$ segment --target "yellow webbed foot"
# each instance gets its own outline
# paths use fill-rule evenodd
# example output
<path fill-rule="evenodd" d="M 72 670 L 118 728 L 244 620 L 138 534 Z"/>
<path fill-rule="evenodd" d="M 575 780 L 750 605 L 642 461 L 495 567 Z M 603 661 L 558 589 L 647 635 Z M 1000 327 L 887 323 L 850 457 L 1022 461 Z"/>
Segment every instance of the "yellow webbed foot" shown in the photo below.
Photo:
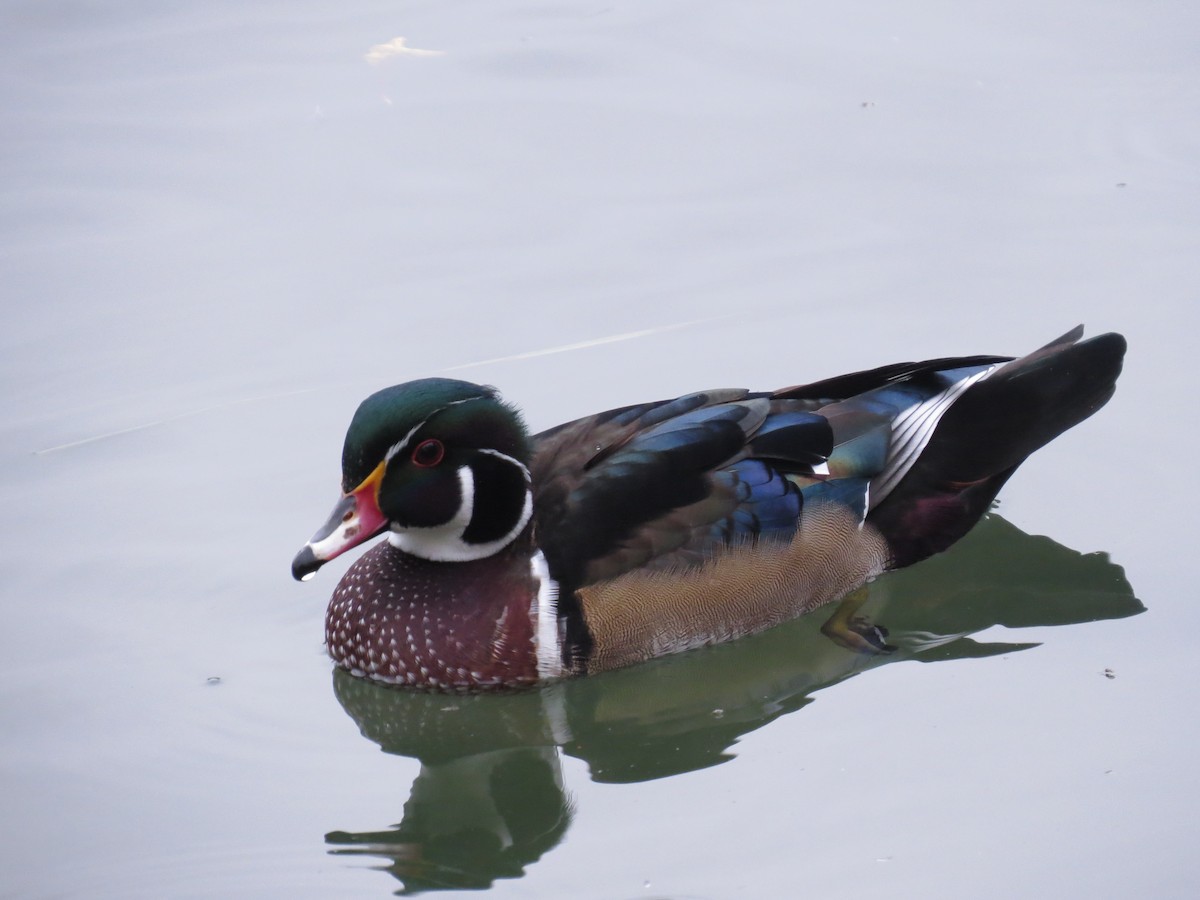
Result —
<path fill-rule="evenodd" d="M 893 652 L 898 648 L 885 642 L 889 633 L 886 628 L 872 623 L 863 615 L 859 611 L 868 598 L 867 588 L 861 588 L 852 592 L 840 601 L 837 608 L 827 621 L 821 627 L 822 633 L 839 645 L 854 652 L 875 655 Z"/>

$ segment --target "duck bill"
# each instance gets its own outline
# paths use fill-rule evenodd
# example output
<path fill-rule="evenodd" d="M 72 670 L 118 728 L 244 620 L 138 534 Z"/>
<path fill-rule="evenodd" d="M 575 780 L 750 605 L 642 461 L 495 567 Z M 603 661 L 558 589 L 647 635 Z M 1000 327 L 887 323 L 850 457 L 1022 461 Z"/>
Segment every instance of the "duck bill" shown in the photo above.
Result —
<path fill-rule="evenodd" d="M 383 463 L 360 486 L 340 499 L 326 522 L 294 558 L 292 568 L 293 577 L 301 581 L 309 580 L 324 563 L 381 533 L 387 527 L 387 521 L 378 504 L 378 487 L 383 475 Z"/>

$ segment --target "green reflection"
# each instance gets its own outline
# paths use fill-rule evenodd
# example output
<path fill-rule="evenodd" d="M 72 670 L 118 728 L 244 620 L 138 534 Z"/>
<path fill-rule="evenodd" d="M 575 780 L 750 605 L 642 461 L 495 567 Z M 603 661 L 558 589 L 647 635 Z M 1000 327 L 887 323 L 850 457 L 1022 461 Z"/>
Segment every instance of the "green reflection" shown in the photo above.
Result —
<path fill-rule="evenodd" d="M 895 653 L 867 656 L 835 646 L 819 629 L 831 611 L 821 610 L 757 636 L 656 661 L 629 669 L 506 695 L 438 695 L 389 689 L 334 671 L 334 691 L 343 708 L 384 752 L 415 758 L 423 764 L 397 826 L 378 832 L 331 832 L 325 837 L 336 853 L 379 856 L 408 893 L 445 888 L 487 888 L 498 878 L 515 878 L 562 839 L 571 821 L 572 805 L 561 779 L 559 750 L 586 762 L 593 781 L 625 783 L 657 779 L 729 761 L 737 738 L 809 703 L 813 693 L 863 671 L 900 660 L 935 661 L 994 655 L 1032 647 L 1029 643 L 977 642 L 968 636 L 996 625 L 1012 627 L 1050 626 L 1126 617 L 1144 611 L 1119 567 L 1102 554 L 1079 554 L 1044 537 L 1027 535 L 997 516 L 989 516 L 952 550 L 912 568 L 888 575 L 872 585 L 862 612 L 888 630 Z"/>

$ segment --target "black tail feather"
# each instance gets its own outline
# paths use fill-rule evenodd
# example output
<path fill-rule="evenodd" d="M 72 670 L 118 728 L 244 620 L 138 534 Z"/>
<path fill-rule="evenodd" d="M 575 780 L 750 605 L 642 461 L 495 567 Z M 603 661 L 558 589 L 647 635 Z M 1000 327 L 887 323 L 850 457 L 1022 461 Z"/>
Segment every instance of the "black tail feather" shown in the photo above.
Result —
<path fill-rule="evenodd" d="M 1120 334 L 1105 334 L 1080 343 L 1081 327 L 1040 349 L 1006 364 L 967 390 L 947 411 L 917 462 L 897 487 L 871 514 L 871 520 L 889 540 L 897 568 L 941 551 L 964 535 L 986 510 L 1005 481 L 1027 456 L 1100 409 L 1112 396 L 1127 344 Z"/>

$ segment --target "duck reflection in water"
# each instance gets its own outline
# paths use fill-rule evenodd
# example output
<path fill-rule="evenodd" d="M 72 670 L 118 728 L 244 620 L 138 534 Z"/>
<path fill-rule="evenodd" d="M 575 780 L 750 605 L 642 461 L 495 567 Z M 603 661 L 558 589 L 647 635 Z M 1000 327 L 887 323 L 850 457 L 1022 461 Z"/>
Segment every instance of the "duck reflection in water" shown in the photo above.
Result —
<path fill-rule="evenodd" d="M 868 615 L 892 649 L 881 653 L 856 653 L 837 645 L 820 632 L 827 615 L 822 610 L 753 637 L 585 679 L 568 680 L 525 691 L 496 695 L 423 694 L 391 689 L 334 671 L 334 690 L 339 701 L 366 737 L 387 753 L 414 758 L 422 763 L 399 824 L 381 831 L 328 833 L 332 852 L 380 857 L 408 894 L 437 889 L 487 888 L 497 879 L 518 877 L 565 836 L 574 808 L 562 781 L 560 751 L 586 762 L 594 782 L 636 783 L 697 770 L 733 759 L 730 747 L 742 736 L 810 703 L 814 693 L 868 669 L 899 660 L 926 662 L 998 655 L 1037 646 L 1032 643 L 979 643 L 968 636 L 999 624 L 1012 628 L 1061 625 L 1127 617 L 1144 611 L 1119 567 L 1102 554 L 1080 554 L 1043 537 L 1028 535 L 993 514 L 951 550 L 916 567 L 884 576 L 845 609 L 846 615 Z"/>

